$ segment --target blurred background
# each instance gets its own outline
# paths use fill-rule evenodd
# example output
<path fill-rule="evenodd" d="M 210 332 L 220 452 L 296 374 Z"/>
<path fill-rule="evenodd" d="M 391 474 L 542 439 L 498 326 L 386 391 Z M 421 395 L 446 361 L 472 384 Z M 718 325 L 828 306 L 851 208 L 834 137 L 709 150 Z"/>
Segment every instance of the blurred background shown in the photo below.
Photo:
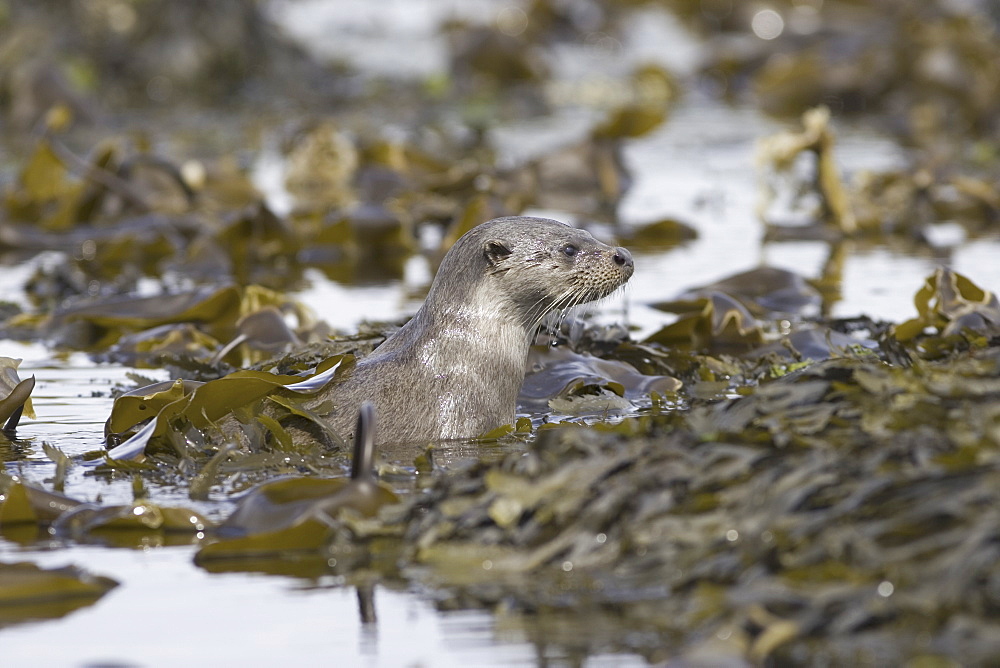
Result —
<path fill-rule="evenodd" d="M 0 173 L 5 193 L 0 261 L 12 267 L 4 286 L 20 307 L 54 306 L 66 299 L 234 281 L 294 293 L 336 327 L 353 328 L 363 318 L 390 319 L 415 308 L 447 243 L 469 225 L 506 213 L 540 212 L 618 239 L 640 255 L 624 316 L 646 333 L 669 317 L 644 305 L 761 265 L 783 267 L 818 283 L 825 313 L 899 319 L 911 315 L 909 297 L 935 265 L 949 263 L 989 286 L 1000 283 L 996 262 L 997 136 L 1000 72 L 996 3 L 972 0 L 856 2 L 851 0 L 598 2 L 584 0 L 494 1 L 400 0 L 370 3 L 359 0 L 245 1 L 51 1 L 0 3 Z M 804 130 L 801 114 L 821 106 L 830 112 L 821 129 Z M 68 264 L 37 253 L 40 249 L 64 251 Z M 800 133 L 797 143 L 780 145 L 782 133 Z"/>

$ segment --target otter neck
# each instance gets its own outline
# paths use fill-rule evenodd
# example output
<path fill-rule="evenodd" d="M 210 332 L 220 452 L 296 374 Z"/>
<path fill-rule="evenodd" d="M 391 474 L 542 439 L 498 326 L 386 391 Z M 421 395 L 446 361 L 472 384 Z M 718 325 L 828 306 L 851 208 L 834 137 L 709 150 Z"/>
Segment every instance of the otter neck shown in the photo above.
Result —
<path fill-rule="evenodd" d="M 513 307 L 505 296 L 489 289 L 490 284 L 481 282 L 458 299 L 452 291 L 446 299 L 428 299 L 414 317 L 397 333 L 376 350 L 376 357 L 402 354 L 418 364 L 429 377 L 432 390 L 446 409 L 441 411 L 442 421 L 461 419 L 462 414 L 483 415 L 491 424 L 482 430 L 513 421 L 517 397 L 523 381 L 532 334 L 510 313 Z M 454 436 L 462 436 L 468 425 L 457 425 Z M 449 430 L 442 425 L 442 434 Z"/>
<path fill-rule="evenodd" d="M 429 295 L 427 301 L 414 318 L 416 331 L 420 332 L 418 344 L 425 350 L 449 351 L 456 354 L 443 356 L 441 363 L 454 362 L 460 366 L 467 366 L 468 362 L 485 358 L 488 367 L 517 363 L 523 380 L 523 370 L 534 331 L 523 323 L 521 318 L 511 316 L 519 309 L 507 296 L 487 283 L 479 282 L 465 294 Z"/>

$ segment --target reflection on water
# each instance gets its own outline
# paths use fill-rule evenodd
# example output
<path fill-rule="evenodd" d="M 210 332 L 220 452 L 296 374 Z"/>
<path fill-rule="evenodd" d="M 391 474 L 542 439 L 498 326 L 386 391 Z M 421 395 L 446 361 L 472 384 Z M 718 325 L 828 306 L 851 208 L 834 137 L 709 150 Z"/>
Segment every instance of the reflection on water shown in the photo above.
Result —
<path fill-rule="evenodd" d="M 29 539 L 22 545 L 0 537 L 0 563 L 28 561 L 47 569 L 71 564 L 95 574 L 112 577 L 121 584 L 94 604 L 54 621 L 29 621 L 2 629 L 4 665 L 225 665 L 236 657 L 246 666 L 278 665 L 298 656 L 298 661 L 338 661 L 348 665 L 397 666 L 534 665 L 536 654 L 529 628 L 498 628 L 494 616 L 485 610 L 439 611 L 433 600 L 387 583 L 348 585 L 343 576 L 327 575 L 311 578 L 249 573 L 211 573 L 194 565 L 195 546 L 166 547 L 150 542 L 133 549 Z M 4 352 L 23 357 L 21 376 L 35 375 L 39 381 L 33 397 L 38 420 L 23 420 L 16 443 L 1 448 L 7 471 L 48 490 L 55 467 L 42 450 L 42 441 L 56 445 L 71 457 L 102 447 L 104 422 L 112 406 L 111 390 L 130 370 L 117 366 L 96 366 L 80 353 L 57 359 L 42 346 L 6 343 Z M 133 493 L 131 477 L 122 475 L 99 479 L 86 474 L 82 466 L 72 468 L 65 484 L 74 497 L 107 505 L 131 503 Z M 162 505 L 183 505 L 216 517 L 228 512 L 229 502 L 196 502 L 188 497 L 187 486 L 148 484 L 150 497 Z M 447 446 L 438 454 L 441 461 L 456 461 L 476 454 Z M 413 452 L 388 453 L 388 460 L 412 462 Z M 629 665 L 629 658 L 617 656 L 610 665 Z"/>
<path fill-rule="evenodd" d="M 193 566 L 191 547 L 129 550 L 76 545 L 72 551 L 72 562 L 93 572 L 113 573 L 121 584 L 96 605 L 52 623 L 30 623 L 3 630 L 4 665 L 227 665 L 237 657 L 242 666 L 283 665 L 294 655 L 297 663 L 386 666 L 528 665 L 535 651 L 521 639 L 507 635 L 497 647 L 490 615 L 481 611 L 439 614 L 431 603 L 406 592 L 376 586 L 369 601 L 352 587 L 321 579 L 309 586 L 294 578 L 243 574 L 210 574 Z M 47 568 L 67 563 L 66 551 L 20 550 L 0 538 L 0 559 L 26 559 Z M 378 619 L 365 623 L 358 598 Z M 144 613 L 154 608 L 155 616 Z"/>

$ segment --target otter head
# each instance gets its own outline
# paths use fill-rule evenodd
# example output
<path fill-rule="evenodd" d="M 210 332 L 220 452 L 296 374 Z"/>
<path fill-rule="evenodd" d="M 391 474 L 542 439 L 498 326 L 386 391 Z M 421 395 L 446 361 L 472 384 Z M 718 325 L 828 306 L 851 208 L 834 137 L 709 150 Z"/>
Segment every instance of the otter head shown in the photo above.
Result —
<path fill-rule="evenodd" d="M 632 256 L 627 249 L 609 246 L 597 240 L 589 233 L 550 219 L 526 217 L 510 217 L 492 220 L 475 228 L 463 236 L 448 255 L 457 255 L 476 268 L 479 276 L 469 276 L 482 297 L 493 299 L 496 307 L 512 309 L 524 327 L 533 328 L 548 311 L 571 307 L 608 296 L 627 282 L 634 271 Z M 478 257 L 468 258 L 470 253 L 477 253 Z"/>

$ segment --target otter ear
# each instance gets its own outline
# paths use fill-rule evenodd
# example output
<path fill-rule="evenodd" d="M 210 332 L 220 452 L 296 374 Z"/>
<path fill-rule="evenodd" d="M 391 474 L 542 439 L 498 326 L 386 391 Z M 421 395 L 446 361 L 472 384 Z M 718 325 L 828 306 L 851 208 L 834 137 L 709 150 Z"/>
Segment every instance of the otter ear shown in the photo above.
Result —
<path fill-rule="evenodd" d="M 503 241 L 493 239 L 486 242 L 483 247 L 484 257 L 491 266 L 495 266 L 504 259 L 510 255 L 512 251 Z"/>

